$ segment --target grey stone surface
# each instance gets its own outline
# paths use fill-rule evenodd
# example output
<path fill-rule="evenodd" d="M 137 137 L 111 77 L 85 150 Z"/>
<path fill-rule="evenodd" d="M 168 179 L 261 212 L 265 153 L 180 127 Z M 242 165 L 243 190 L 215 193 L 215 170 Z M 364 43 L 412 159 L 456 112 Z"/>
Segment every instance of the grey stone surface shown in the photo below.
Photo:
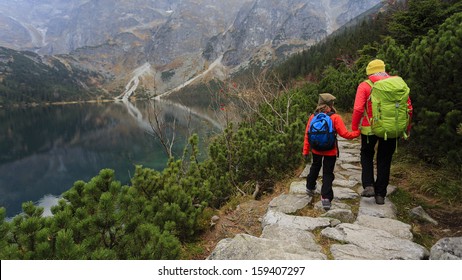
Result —
<path fill-rule="evenodd" d="M 359 197 L 359 194 L 353 190 L 349 189 L 350 188 L 338 187 L 333 187 L 334 197 L 334 198 L 339 199 L 354 199 Z"/>
<path fill-rule="evenodd" d="M 350 164 L 354 163 L 358 163 L 360 162 L 360 158 L 358 157 L 343 157 L 345 158 L 338 159 L 338 163 L 341 164 L 350 163 Z"/>
<path fill-rule="evenodd" d="M 358 246 L 353 244 L 343 244 L 345 245 L 337 244 L 333 244 L 330 250 L 332 254 L 336 260 L 380 260 L 384 257 L 378 252 L 371 252 L 371 251 Z"/>
<path fill-rule="evenodd" d="M 358 181 L 358 185 L 362 186 L 361 181 L 362 180 L 361 177 L 362 176 L 360 171 L 355 174 L 355 172 L 353 171 L 348 171 L 349 177 L 349 178 L 353 180 L 357 180 Z"/>
<path fill-rule="evenodd" d="M 360 151 L 360 147 L 354 148 L 344 147 L 341 151 L 341 153 L 346 153 L 350 154 L 354 156 L 359 156 Z"/>
<path fill-rule="evenodd" d="M 272 200 L 269 204 L 269 209 L 280 212 L 288 214 L 292 214 L 305 207 L 312 201 L 312 197 L 306 195 L 300 194 L 282 194 Z"/>
<path fill-rule="evenodd" d="M 397 187 L 393 185 L 388 185 L 387 190 L 387 196 L 393 194 L 397 189 Z"/>
<path fill-rule="evenodd" d="M 371 228 L 376 229 L 380 229 L 386 231 L 399 238 L 410 240 L 412 241 L 413 235 L 411 231 L 411 227 L 410 225 L 394 219 L 374 217 L 374 216 L 361 215 L 357 217 L 356 221 L 354 223 L 362 226 Z"/>
<path fill-rule="evenodd" d="M 296 182 L 292 182 L 289 188 L 289 193 L 294 194 L 306 194 L 306 181 L 294 181 Z"/>
<path fill-rule="evenodd" d="M 348 170 L 360 170 L 358 171 L 362 170 L 362 167 L 358 165 L 355 165 L 347 163 L 346 164 L 342 164 L 340 165 L 343 169 Z"/>
<path fill-rule="evenodd" d="M 416 260 L 421 260 L 427 258 L 429 255 L 428 251 L 422 246 L 405 239 L 399 238 L 385 231 L 378 229 L 373 229 L 354 224 L 343 223 L 333 228 L 326 228 L 321 232 L 322 236 L 337 240 L 338 241 L 349 243 L 347 248 L 351 249 L 353 244 L 358 247 L 356 251 L 357 253 L 361 252 L 361 256 L 355 256 L 359 259 L 381 259 L 386 260 L 393 259 Z M 330 253 L 333 253 L 335 259 L 343 259 L 347 257 L 340 253 L 341 249 L 343 245 L 334 246 L 338 250 Z"/>
<path fill-rule="evenodd" d="M 212 260 L 324 260 L 328 258 L 320 252 L 307 250 L 298 244 L 288 240 L 283 241 L 257 237 L 245 234 L 238 234 L 233 238 L 224 239 L 219 242 L 213 252 L 207 259 Z"/>
<path fill-rule="evenodd" d="M 331 226 L 330 220 L 332 219 L 326 218 L 316 218 L 301 216 L 294 216 L 285 214 L 280 212 L 269 210 L 265 215 L 262 220 L 262 227 L 264 228 L 269 225 L 278 224 L 279 226 L 311 231 L 319 228 L 323 228 Z"/>
<path fill-rule="evenodd" d="M 462 237 L 455 237 L 449 238 L 443 238 L 436 242 L 432 247 L 430 253 L 430 260 L 462 260 Z"/>
<path fill-rule="evenodd" d="M 351 188 L 358 184 L 359 182 L 357 180 L 345 179 L 338 179 L 336 178 L 333 182 L 333 186 L 345 187 L 346 188 Z M 339 177 L 338 173 L 336 176 L 337 177 Z"/>
<path fill-rule="evenodd" d="M 409 214 L 411 215 L 409 216 L 419 221 L 424 222 L 431 223 L 435 225 L 438 225 L 438 222 L 431 217 L 428 213 L 427 214 L 421 205 L 410 210 Z"/>
<path fill-rule="evenodd" d="M 298 229 L 289 227 L 283 227 L 275 224 L 273 225 L 269 225 L 264 228 L 261 236 L 259 237 L 273 240 L 286 241 L 290 241 L 295 244 L 309 251 L 317 252 L 321 252 L 322 247 L 316 243 L 314 234 L 308 231 Z"/>
<path fill-rule="evenodd" d="M 331 210 L 336 209 L 342 209 L 351 210 L 351 206 L 350 206 L 347 204 L 343 203 L 336 199 L 335 199 L 332 201 Z M 323 210 L 323 208 L 320 200 L 314 204 L 314 209 L 321 210 Z"/>
<path fill-rule="evenodd" d="M 335 178 L 334 182 L 333 183 L 335 186 L 336 182 L 337 181 L 348 181 L 347 177 L 343 176 L 345 175 L 340 174 L 340 169 L 338 169 L 338 165 L 336 165 L 336 168 L 339 170 L 334 170 Z M 339 184 L 343 184 L 342 182 Z"/>
<path fill-rule="evenodd" d="M 364 197 L 361 197 L 360 204 L 359 213 L 358 211 L 358 216 L 364 215 L 373 216 L 377 217 L 384 218 L 396 219 L 396 207 L 390 202 L 388 198 L 385 198 L 385 204 L 383 205 L 377 205 L 375 202 L 375 198 L 373 197 L 368 198 Z"/>
<path fill-rule="evenodd" d="M 341 152 L 339 157 L 337 158 L 341 160 L 345 158 L 357 157 L 359 155 L 354 155 L 350 153 L 345 152 L 346 149 L 343 149 Z"/>
<path fill-rule="evenodd" d="M 344 223 L 351 223 L 355 221 L 355 217 L 351 210 L 343 209 L 332 209 L 321 215 L 321 217 L 328 217 L 336 219 Z"/>

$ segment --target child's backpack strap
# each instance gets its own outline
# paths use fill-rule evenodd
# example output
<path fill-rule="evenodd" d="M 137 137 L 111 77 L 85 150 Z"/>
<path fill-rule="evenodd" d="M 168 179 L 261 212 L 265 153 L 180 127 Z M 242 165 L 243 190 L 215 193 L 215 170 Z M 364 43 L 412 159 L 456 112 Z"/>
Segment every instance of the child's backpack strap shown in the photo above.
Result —
<path fill-rule="evenodd" d="M 337 134 L 336 132 L 335 141 L 336 143 L 335 144 L 337 148 L 337 158 L 339 158 L 339 150 L 338 139 Z M 329 116 L 330 117 L 336 113 L 334 112 L 330 112 L 326 114 Z"/>

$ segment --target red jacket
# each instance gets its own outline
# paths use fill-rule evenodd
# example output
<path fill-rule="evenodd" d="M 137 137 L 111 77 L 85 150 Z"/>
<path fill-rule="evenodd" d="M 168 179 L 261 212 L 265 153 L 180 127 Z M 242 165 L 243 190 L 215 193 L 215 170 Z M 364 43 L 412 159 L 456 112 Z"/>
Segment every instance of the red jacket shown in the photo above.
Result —
<path fill-rule="evenodd" d="M 360 131 L 358 130 L 351 132 L 348 131 L 340 115 L 334 114 L 330 116 L 332 120 L 335 131 L 336 130 L 337 134 L 346 139 L 352 139 L 357 137 L 360 135 Z M 308 134 L 310 123 L 314 116 L 313 113 L 308 120 L 305 132 L 304 144 L 303 151 L 303 155 L 308 155 L 310 151 L 310 146 L 308 140 Z M 326 156 L 337 156 L 337 145 L 333 149 L 326 151 L 319 151 L 312 148 L 312 153 L 314 154 Z"/>
<path fill-rule="evenodd" d="M 359 85 L 357 89 L 354 106 L 352 118 L 352 130 L 358 130 L 361 122 L 361 127 L 370 127 L 369 119 L 373 118 L 372 117 L 372 105 L 369 98 L 371 91 L 371 87 L 366 81 L 362 81 Z M 385 79 L 391 76 L 375 76 L 373 75 L 368 78 L 374 83 L 379 80 Z M 408 100 L 408 107 L 409 111 L 410 119 L 412 119 L 412 106 L 410 98 Z M 364 111 L 366 107 L 367 102 L 367 110 L 368 118 L 364 118 Z M 410 130 L 410 125 L 407 129 Z"/>

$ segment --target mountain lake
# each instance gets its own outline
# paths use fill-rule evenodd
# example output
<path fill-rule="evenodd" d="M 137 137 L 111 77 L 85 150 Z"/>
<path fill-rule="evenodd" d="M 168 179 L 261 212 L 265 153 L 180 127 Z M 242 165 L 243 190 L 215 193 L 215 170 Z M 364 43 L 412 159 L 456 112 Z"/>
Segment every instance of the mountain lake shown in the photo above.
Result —
<path fill-rule="evenodd" d="M 148 100 L 150 101 L 93 103 L 41 106 L 22 108 L 0 108 L 1 131 L 0 138 L 0 207 L 6 207 L 8 218 L 21 213 L 21 203 L 29 201 L 45 208 L 44 215 L 51 215 L 49 208 L 56 203 L 61 194 L 72 187 L 75 181 L 82 180 L 87 182 L 98 174 L 101 169 L 108 168 L 115 170 L 115 178 L 123 184 L 129 184 L 136 165 L 140 165 L 162 171 L 167 163 L 167 154 L 154 132 L 155 115 L 160 122 L 161 130 L 167 133 L 167 139 L 172 139 L 173 133 L 175 137 L 173 152 L 176 158 L 181 158 L 188 136 L 194 133 L 199 135 L 201 157 L 206 153 L 207 139 L 222 129 L 212 117 L 177 104 L 161 100 Z"/>

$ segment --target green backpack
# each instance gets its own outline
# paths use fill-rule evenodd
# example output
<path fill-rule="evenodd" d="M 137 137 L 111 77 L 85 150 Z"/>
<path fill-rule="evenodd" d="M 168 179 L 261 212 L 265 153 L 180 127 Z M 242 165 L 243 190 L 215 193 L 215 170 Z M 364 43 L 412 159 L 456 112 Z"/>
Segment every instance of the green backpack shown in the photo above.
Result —
<path fill-rule="evenodd" d="M 372 105 L 372 117 L 369 121 L 373 134 L 386 140 L 389 138 L 407 137 L 406 131 L 409 124 L 408 100 L 410 89 L 402 78 L 397 76 L 392 76 L 392 77 L 380 80 L 374 83 L 369 80 L 365 80 L 372 87 L 370 96 L 370 100 Z"/>

